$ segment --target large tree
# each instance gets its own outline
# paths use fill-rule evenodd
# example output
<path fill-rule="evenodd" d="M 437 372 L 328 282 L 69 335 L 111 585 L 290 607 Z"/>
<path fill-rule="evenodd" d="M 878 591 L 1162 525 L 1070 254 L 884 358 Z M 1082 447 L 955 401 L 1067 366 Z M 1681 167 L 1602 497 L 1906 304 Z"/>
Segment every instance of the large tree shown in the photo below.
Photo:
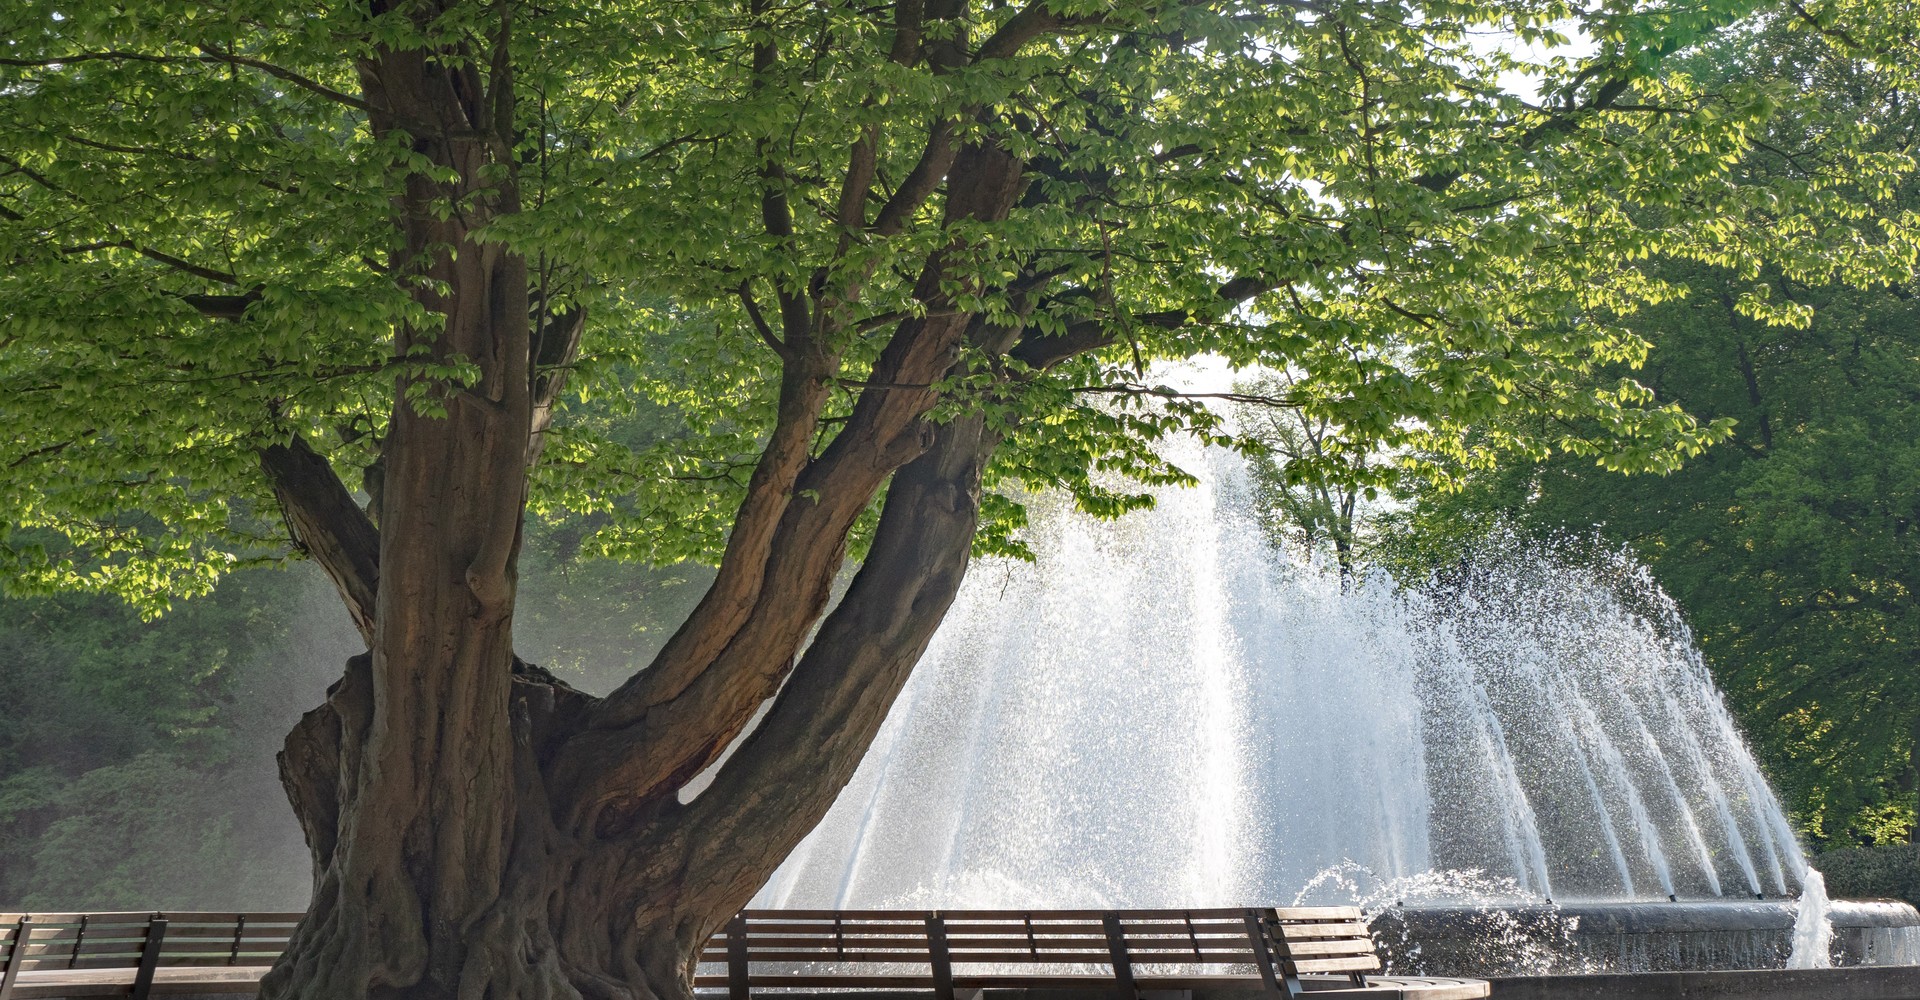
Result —
<path fill-rule="evenodd" d="M 1896 239 L 1842 248 L 1729 221 L 1754 208 L 1793 220 L 1835 209 L 1837 186 L 1894 165 L 1839 157 L 1824 188 L 1757 191 L 1728 170 L 1771 104 L 1751 85 L 1704 89 L 1661 61 L 1740 11 L 1552 2 L 992 2 L 375 0 L 312 6 L 273 0 L 17 0 L 0 13 L 1 471 L 12 524 L 4 552 L 15 587 L 113 589 L 156 607 L 286 543 L 329 573 L 369 648 L 288 738 L 281 770 L 316 863 L 313 902 L 265 997 L 687 997 L 696 951 L 829 807 L 943 615 L 975 549 L 1017 550 L 1018 509 L 996 485 L 1063 486 L 1105 513 L 1142 502 L 1100 474 L 1179 480 L 1150 450 L 1157 435 L 1213 425 L 1205 406 L 1143 382 L 1153 361 L 1203 353 L 1301 374 L 1284 398 L 1374 443 L 1471 456 L 1564 447 L 1645 466 L 1697 449 L 1714 434 L 1623 380 L 1595 387 L 1581 373 L 1645 353 L 1620 318 L 1667 290 L 1624 265 L 1649 252 L 1871 270 L 1905 251 Z M 652 663 L 604 698 L 578 693 L 513 655 L 517 551 L 529 509 L 590 516 L 590 550 L 658 560 L 707 553 L 718 563 L 709 591 Z M 1468 427 L 1511 410 L 1601 426 L 1598 433 L 1474 438 Z M 677 433 L 621 441 L 597 406 L 638 399 L 670 411 Z M 1476 32 L 1548 46 L 1571 21 L 1592 39 L 1590 56 L 1523 62 Z M 828 611 L 851 546 L 859 571 Z"/>

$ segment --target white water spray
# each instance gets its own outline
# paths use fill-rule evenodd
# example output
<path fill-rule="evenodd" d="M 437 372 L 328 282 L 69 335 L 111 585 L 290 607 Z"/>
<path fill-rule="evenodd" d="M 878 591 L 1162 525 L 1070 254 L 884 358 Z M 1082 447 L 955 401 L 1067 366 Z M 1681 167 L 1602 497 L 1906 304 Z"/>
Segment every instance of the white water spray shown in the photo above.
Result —
<path fill-rule="evenodd" d="M 1193 453 L 1179 459 L 1207 485 L 1162 491 L 1157 509 L 1106 523 L 1073 513 L 1056 497 L 1037 500 L 1027 537 L 1037 563 L 980 562 L 842 799 L 760 895 L 760 906 L 1195 906 L 1272 903 L 1294 898 L 1319 871 L 1350 862 L 1388 881 L 1444 869 L 1481 870 L 1513 887 L 1516 901 L 1718 896 L 1724 881 L 1760 891 L 1753 846 L 1807 890 L 1801 910 L 1818 934 L 1817 882 L 1670 602 L 1631 561 L 1604 552 L 1580 562 L 1498 541 L 1424 593 L 1401 592 L 1376 579 L 1344 593 L 1335 575 L 1275 555 L 1245 509 L 1235 460 Z M 1324 883 L 1317 903 L 1342 898 Z"/>

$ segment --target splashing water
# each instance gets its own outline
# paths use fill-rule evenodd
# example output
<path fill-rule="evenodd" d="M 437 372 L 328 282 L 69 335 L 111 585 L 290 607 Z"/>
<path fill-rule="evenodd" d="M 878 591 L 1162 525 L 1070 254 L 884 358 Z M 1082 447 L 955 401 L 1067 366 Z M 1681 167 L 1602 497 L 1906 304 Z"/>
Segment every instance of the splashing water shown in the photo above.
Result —
<path fill-rule="evenodd" d="M 1513 901 L 1528 894 L 1516 879 L 1490 876 L 1478 870 L 1439 870 L 1388 879 L 1349 860 L 1319 872 L 1292 901 L 1292 905 L 1305 905 L 1332 897 L 1359 905 L 1378 948 L 1397 971 L 1424 974 L 1429 944 L 1440 944 L 1444 951 L 1456 950 L 1461 942 L 1486 957 L 1475 966 L 1475 974 L 1533 975 L 1545 970 L 1570 971 L 1564 957 L 1575 948 L 1580 918 L 1564 914 L 1556 905 L 1514 906 Z M 1449 939 L 1441 943 L 1426 937 L 1407 914 L 1430 916 L 1435 903 L 1445 907 Z M 1442 966 L 1458 963 L 1452 956 L 1442 956 Z"/>
<path fill-rule="evenodd" d="M 1829 913 L 1829 903 L 1823 875 L 1809 866 L 1801 871 L 1802 889 L 1796 911 L 1788 967 L 1794 969 L 1824 968 L 1832 966 L 1831 949 L 1834 933 Z"/>
<path fill-rule="evenodd" d="M 1156 509 L 1106 523 L 1075 513 L 1055 497 L 1036 500 L 1027 536 L 1038 562 L 980 561 L 863 764 L 828 816 L 763 889 L 757 905 L 838 907 L 931 904 L 948 907 L 1265 905 L 1299 896 L 1321 903 L 1360 897 L 1322 872 L 1348 862 L 1390 886 L 1446 869 L 1486 873 L 1470 895 L 1513 902 L 1719 896 L 1735 885 L 1751 894 L 1802 886 L 1808 962 L 1821 961 L 1819 885 L 1672 604 L 1643 568 L 1616 552 L 1569 558 L 1498 537 L 1422 591 L 1401 591 L 1378 579 L 1344 592 L 1335 575 L 1276 554 L 1249 513 L 1237 459 L 1195 452 L 1179 459 L 1204 479 L 1199 488 L 1163 490 Z"/>

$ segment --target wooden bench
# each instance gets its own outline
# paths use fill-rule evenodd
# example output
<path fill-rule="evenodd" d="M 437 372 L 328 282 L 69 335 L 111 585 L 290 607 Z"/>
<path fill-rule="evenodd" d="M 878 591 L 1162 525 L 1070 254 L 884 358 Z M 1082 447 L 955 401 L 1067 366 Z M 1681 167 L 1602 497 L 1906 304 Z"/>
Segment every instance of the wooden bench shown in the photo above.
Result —
<path fill-rule="evenodd" d="M 1104 992 L 1120 1000 L 1138 1000 L 1143 992 L 1208 990 L 1251 991 L 1286 998 L 1327 991 L 1342 998 L 1460 1000 L 1487 996 L 1488 984 L 1474 980 L 1378 976 L 1380 963 L 1360 912 L 1351 906 L 1265 909 L 981 911 L 743 911 L 703 951 L 703 961 L 724 970 L 696 976 L 696 987 L 725 987 L 731 1000 L 747 1000 L 751 988 L 880 988 L 930 990 L 941 1000 L 989 989 Z M 162 913 L 0 914 L 0 1000 L 37 998 L 257 992 L 259 979 L 284 950 L 300 913 Z"/>
<path fill-rule="evenodd" d="M 169 993 L 257 993 L 258 979 L 284 950 L 301 913 L 110 912 L 51 914 L 0 914 L 0 1000 L 54 997 L 131 996 L 138 998 Z"/>
<path fill-rule="evenodd" d="M 726 987 L 732 1000 L 747 1000 L 750 988 L 930 988 L 939 1000 L 987 989 L 1096 989 L 1122 1000 L 1138 1000 L 1142 991 L 1255 990 L 1283 998 L 1335 990 L 1343 998 L 1419 997 L 1430 1000 L 1486 997 L 1489 987 L 1484 981 L 1376 976 L 1381 964 L 1359 910 L 1351 906 L 1253 909 L 984 911 L 742 911 L 702 954 L 705 962 L 725 966 L 725 973 L 696 976 L 696 986 Z"/>

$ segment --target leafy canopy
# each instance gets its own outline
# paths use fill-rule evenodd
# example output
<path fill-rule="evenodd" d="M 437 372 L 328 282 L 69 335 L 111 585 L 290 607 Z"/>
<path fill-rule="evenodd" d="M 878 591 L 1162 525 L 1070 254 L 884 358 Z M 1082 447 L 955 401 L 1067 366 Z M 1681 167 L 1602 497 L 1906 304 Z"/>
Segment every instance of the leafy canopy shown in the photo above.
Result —
<path fill-rule="evenodd" d="M 529 260 L 540 310 L 585 313 L 588 331 L 531 502 L 536 514 L 590 516 L 582 550 L 655 561 L 715 557 L 774 412 L 778 360 L 758 328 L 780 290 L 832 289 L 843 413 L 896 321 L 925 309 L 920 264 L 943 246 L 952 305 L 997 320 L 1025 313 L 1028 337 L 1098 335 L 1044 371 L 989 357 L 944 386 L 941 415 L 982 408 L 1010 435 L 987 475 L 991 490 L 1064 486 L 1089 510 L 1114 514 L 1147 501 L 1098 474 L 1179 481 L 1150 443 L 1177 428 L 1219 433 L 1210 409 L 1146 381 L 1153 363 L 1200 354 L 1296 374 L 1282 403 L 1343 428 L 1341 448 L 1432 456 L 1428 472 L 1567 453 L 1622 469 L 1665 469 L 1726 433 L 1659 402 L 1627 374 L 1649 347 L 1625 320 L 1685 289 L 1634 265 L 1654 255 L 1711 262 L 1733 276 L 1741 309 L 1764 320 L 1795 317 L 1754 279 L 1767 266 L 1792 275 L 1865 281 L 1911 266 L 1913 217 L 1871 209 L 1908 160 L 1865 150 L 1847 129 L 1825 137 L 1823 169 L 1789 184 L 1740 171 L 1741 157 L 1790 89 L 1755 79 L 1704 83 L 1666 58 L 1747 12 L 1737 7 L 1530 0 L 929 3 L 928 39 L 968 38 L 971 59 L 894 64 L 894 7 L 822 0 L 721 5 L 622 0 L 456 5 L 421 30 L 404 12 L 267 0 L 13 1 L 0 21 L 0 480 L 9 518 L 0 556 L 11 589 L 115 591 L 156 609 L 234 566 L 282 554 L 282 534 L 256 462 L 261 448 L 300 436 L 348 473 L 373 461 L 400 374 L 425 364 L 391 351 L 397 325 L 432 326 L 396 280 L 391 200 L 407 172 L 428 169 L 403 140 L 371 136 L 354 64 L 374 50 L 487 34 L 510 12 L 517 173 L 524 206 L 485 231 Z M 850 148 L 872 142 L 881 193 L 900 190 L 930 142 L 998 143 L 1027 161 L 1028 193 L 1005 221 L 943 222 L 939 198 L 855 232 L 835 220 Z M 1018 503 L 989 497 L 981 548 L 1017 551 Z M 1826 32 L 1879 23 L 1879 0 L 1822 12 Z M 793 232 L 771 234 L 762 207 L 769 192 L 794 208 Z M 993 41 L 1032 23 L 1046 28 L 1016 48 Z M 1539 98 L 1504 84 L 1537 79 Z"/>

